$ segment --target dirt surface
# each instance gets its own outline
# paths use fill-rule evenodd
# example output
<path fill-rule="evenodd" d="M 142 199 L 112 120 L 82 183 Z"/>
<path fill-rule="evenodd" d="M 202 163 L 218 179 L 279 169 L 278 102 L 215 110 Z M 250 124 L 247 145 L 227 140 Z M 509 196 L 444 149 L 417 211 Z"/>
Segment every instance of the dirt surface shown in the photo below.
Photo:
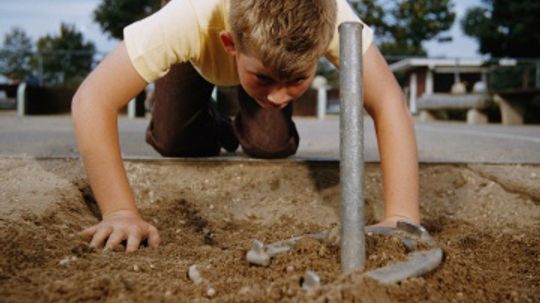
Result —
<path fill-rule="evenodd" d="M 159 228 L 163 244 L 157 249 L 144 248 L 132 254 L 115 251 L 92 251 L 77 235 L 78 231 L 98 221 L 96 208 L 81 165 L 77 160 L 1 158 L 0 164 L 0 302 L 13 302 L 307 302 L 540 302 L 540 198 L 539 194 L 540 166 L 511 165 L 426 165 L 421 167 L 421 196 L 423 223 L 445 252 L 444 262 L 437 270 L 422 277 L 409 279 L 397 285 L 384 286 L 357 273 L 345 276 L 340 273 L 339 248 L 334 242 L 303 239 L 289 252 L 276 256 L 269 267 L 250 266 L 244 259 L 253 239 L 269 243 L 300 235 L 339 227 L 339 176 L 337 163 L 310 163 L 283 161 L 265 161 L 125 162 L 129 178 L 144 216 Z M 382 236 L 367 237 L 367 268 L 371 269 L 404 259 L 408 251 L 398 240 Z M 366 197 L 367 223 L 375 222 L 382 216 L 381 179 L 379 165 L 369 164 L 366 169 Z M 314 292 L 307 292 L 300 286 L 305 270 L 313 270 L 320 276 L 322 286 Z M 190 265 L 197 265 L 203 279 L 203 283 L 195 284 L 185 275 Z"/>

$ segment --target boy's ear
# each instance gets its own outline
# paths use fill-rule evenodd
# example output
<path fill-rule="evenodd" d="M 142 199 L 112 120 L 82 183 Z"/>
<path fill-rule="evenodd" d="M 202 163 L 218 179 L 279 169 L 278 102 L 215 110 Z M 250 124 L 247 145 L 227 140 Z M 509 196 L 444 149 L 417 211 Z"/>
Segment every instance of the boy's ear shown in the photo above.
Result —
<path fill-rule="evenodd" d="M 218 35 L 220 35 L 220 39 L 223 46 L 227 53 L 228 53 L 233 56 L 237 54 L 237 50 L 234 41 L 232 33 L 227 31 L 223 31 Z"/>

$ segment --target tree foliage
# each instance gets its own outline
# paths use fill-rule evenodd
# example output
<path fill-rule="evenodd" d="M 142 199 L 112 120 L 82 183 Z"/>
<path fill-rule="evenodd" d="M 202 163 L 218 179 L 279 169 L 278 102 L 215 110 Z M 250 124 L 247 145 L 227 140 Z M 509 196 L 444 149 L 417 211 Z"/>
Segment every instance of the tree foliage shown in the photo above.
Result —
<path fill-rule="evenodd" d="M 62 23 L 60 29 L 60 34 L 56 36 L 47 35 L 39 39 L 37 43 L 38 55 L 38 60 L 42 61 L 37 63 L 42 65 L 43 69 L 44 82 L 48 85 L 55 86 L 74 86 L 79 84 L 93 67 L 93 59 L 95 52 L 95 45 L 91 42 L 85 42 L 82 33 L 76 30 L 75 26 Z"/>
<path fill-rule="evenodd" d="M 128 25 L 149 15 L 158 9 L 160 5 L 160 0 L 102 0 L 102 2 L 93 13 L 94 21 L 98 23 L 104 32 L 108 33 L 112 38 L 121 39 L 123 38 L 123 28 Z"/>
<path fill-rule="evenodd" d="M 477 39 L 480 45 L 480 52 L 484 54 L 489 54 L 494 57 L 515 57 L 519 58 L 528 57 L 528 58 L 540 56 L 540 12 L 540 1 L 536 0 L 510 1 L 506 0 L 483 0 L 483 6 L 475 7 L 468 10 L 461 23 L 462 28 L 467 35 Z"/>
<path fill-rule="evenodd" d="M 451 27 L 454 21 L 455 17 L 452 0 L 418 0 L 414 1 L 402 0 L 394 1 L 372 0 L 361 0 L 353 4 L 353 5 L 362 20 L 374 28 L 378 41 L 379 46 L 383 54 L 393 56 L 401 56 L 426 55 L 426 51 L 422 46 L 423 42 L 436 38 Z"/>
<path fill-rule="evenodd" d="M 6 34 L 0 52 L 0 73 L 4 75 L 10 80 L 18 82 L 26 78 L 32 71 L 31 58 L 32 47 L 32 42 L 23 29 L 16 27 Z"/>

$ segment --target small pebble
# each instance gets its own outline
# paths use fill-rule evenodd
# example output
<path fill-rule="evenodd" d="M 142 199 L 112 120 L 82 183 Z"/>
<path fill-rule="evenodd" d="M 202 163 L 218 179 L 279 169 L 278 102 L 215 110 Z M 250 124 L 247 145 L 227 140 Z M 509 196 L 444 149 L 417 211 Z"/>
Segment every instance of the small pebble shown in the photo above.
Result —
<path fill-rule="evenodd" d="M 58 263 L 60 266 L 66 266 L 70 263 L 78 259 L 77 258 L 76 256 L 69 256 L 67 257 L 66 257 L 60 260 Z"/>
<path fill-rule="evenodd" d="M 335 226 L 329 231 L 328 238 L 327 238 L 329 243 L 334 245 L 338 245 L 340 242 L 341 237 L 340 233 L 341 231 L 339 227 L 337 226 Z"/>
<path fill-rule="evenodd" d="M 291 288 L 287 288 L 285 292 L 286 295 L 290 297 L 294 296 L 295 295 L 295 291 Z"/>
<path fill-rule="evenodd" d="M 294 267 L 291 265 L 290 265 L 286 267 L 286 271 L 289 273 L 293 272 L 294 271 Z"/>
<path fill-rule="evenodd" d="M 61 260 L 57 263 L 61 266 L 66 266 L 69 262 L 70 261 L 66 258 Z"/>
<path fill-rule="evenodd" d="M 243 286 L 238 292 L 239 295 L 246 295 L 250 293 L 251 292 L 251 288 L 248 286 Z"/>
<path fill-rule="evenodd" d="M 246 260 L 251 264 L 253 264 L 263 266 L 268 266 L 270 263 L 270 257 L 266 252 L 264 248 L 264 243 L 258 240 L 253 240 L 252 243 L 252 248 L 246 254 Z"/>
<path fill-rule="evenodd" d="M 197 265 L 193 265 L 189 267 L 188 272 L 188 276 L 191 281 L 195 284 L 199 284 L 202 283 L 203 280 L 197 268 Z"/>
<path fill-rule="evenodd" d="M 211 298 L 215 296 L 216 294 L 216 290 L 214 288 L 210 287 L 208 288 L 206 293 L 209 298 Z"/>
<path fill-rule="evenodd" d="M 140 271 L 140 267 L 138 265 L 134 265 L 133 268 L 133 269 L 135 272 L 139 272 Z"/>
<path fill-rule="evenodd" d="M 308 292 L 309 293 L 316 291 L 320 286 L 320 278 L 315 272 L 307 270 L 303 277 L 303 279 L 302 288 Z"/>

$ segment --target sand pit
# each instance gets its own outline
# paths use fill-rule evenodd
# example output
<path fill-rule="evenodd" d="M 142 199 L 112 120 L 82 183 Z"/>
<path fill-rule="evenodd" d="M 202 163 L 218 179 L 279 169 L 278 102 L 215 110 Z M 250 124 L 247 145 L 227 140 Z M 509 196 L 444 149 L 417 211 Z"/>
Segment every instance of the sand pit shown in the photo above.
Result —
<path fill-rule="evenodd" d="M 146 248 L 134 253 L 92 251 L 75 233 L 98 221 L 95 205 L 81 166 L 78 160 L 2 158 L 0 162 L 0 291 L 1 302 L 205 302 L 210 300 L 220 302 L 482 302 L 540 302 L 540 166 L 514 165 L 424 165 L 421 169 L 421 196 L 423 223 L 445 251 L 444 261 L 436 271 L 423 277 L 406 280 L 398 285 L 383 286 L 356 273 L 345 277 L 340 274 L 339 247 L 330 241 L 302 240 L 292 251 L 275 257 L 269 267 L 249 266 L 244 257 L 254 238 L 268 243 L 335 227 L 339 221 L 339 176 L 337 163 L 324 163 L 240 161 L 236 162 L 198 161 L 151 162 L 127 161 L 126 167 L 144 216 L 159 228 L 163 244 L 157 249 Z M 404 246 L 390 237 L 367 237 L 368 269 L 403 259 L 406 253 Z M 378 165 L 370 164 L 366 167 L 367 223 L 373 223 L 382 215 L 380 170 Z M 306 270 L 316 271 L 323 285 L 317 290 L 308 293 L 299 285 Z M 194 284 L 185 274 L 191 265 L 197 265 L 204 282 Z"/>

